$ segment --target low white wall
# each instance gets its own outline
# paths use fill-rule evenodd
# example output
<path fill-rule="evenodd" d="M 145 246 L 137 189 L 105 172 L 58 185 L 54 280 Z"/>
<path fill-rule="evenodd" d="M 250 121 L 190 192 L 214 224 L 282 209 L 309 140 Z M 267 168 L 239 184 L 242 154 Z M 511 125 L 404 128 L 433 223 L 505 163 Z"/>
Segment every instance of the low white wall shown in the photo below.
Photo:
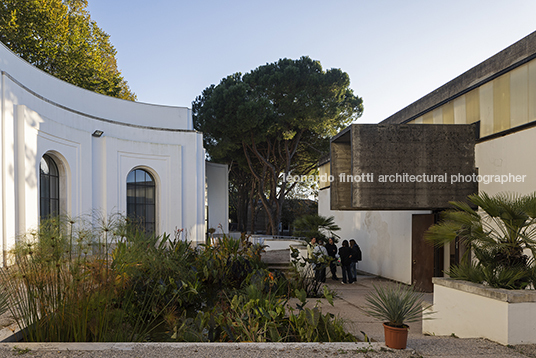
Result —
<path fill-rule="evenodd" d="M 502 344 L 536 344 L 536 292 L 525 290 L 513 290 L 495 289 L 472 283 L 442 278 L 434 278 L 434 301 L 431 310 L 435 312 L 430 320 L 423 320 L 423 333 L 441 336 L 447 336 L 453 334 L 461 338 L 486 338 Z"/>
<path fill-rule="evenodd" d="M 353 238 L 359 244 L 364 258 L 359 264 L 358 269 L 364 271 L 411 285 L 412 255 L 412 214 L 427 214 L 431 211 L 336 211 L 330 210 L 330 188 L 319 190 L 318 207 L 318 214 L 324 216 L 334 216 L 334 221 L 342 229 L 336 233 L 341 237 L 338 247 L 344 239 L 349 240 Z"/>

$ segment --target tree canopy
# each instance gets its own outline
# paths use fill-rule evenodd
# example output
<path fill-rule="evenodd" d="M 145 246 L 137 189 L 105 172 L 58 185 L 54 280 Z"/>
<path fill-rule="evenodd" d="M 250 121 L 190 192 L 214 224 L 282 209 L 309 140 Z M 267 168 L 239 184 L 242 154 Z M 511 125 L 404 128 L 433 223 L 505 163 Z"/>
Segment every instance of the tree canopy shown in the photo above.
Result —
<path fill-rule="evenodd" d="M 320 62 L 304 56 L 297 60 L 285 59 L 261 66 L 245 74 L 236 73 L 225 78 L 217 85 L 210 85 L 193 103 L 194 127 L 204 133 L 205 148 L 214 161 L 228 161 L 230 157 L 237 158 L 239 153 L 243 164 L 249 171 L 258 188 L 260 199 L 268 214 L 272 233 L 276 233 L 281 213 L 281 208 L 287 194 L 297 184 L 282 180 L 290 175 L 306 175 L 316 168 L 319 157 L 329 152 L 329 138 L 361 115 L 363 110 L 362 99 L 355 95 L 349 87 L 350 83 L 348 75 L 339 69 L 323 70 Z"/>
<path fill-rule="evenodd" d="M 130 89 L 117 67 L 116 60 L 116 50 L 110 42 L 109 36 L 93 22 L 87 9 L 87 0 L 0 0 L 0 41 L 23 59 L 54 76 L 77 86 L 106 95 L 131 100 L 136 100 L 136 96 Z"/>

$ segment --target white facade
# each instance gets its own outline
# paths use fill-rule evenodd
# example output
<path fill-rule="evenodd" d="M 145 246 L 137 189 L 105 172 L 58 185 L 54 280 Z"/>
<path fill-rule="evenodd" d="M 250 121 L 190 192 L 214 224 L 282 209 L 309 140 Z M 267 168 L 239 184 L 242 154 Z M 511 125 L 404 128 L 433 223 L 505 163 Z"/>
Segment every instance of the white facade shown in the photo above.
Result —
<path fill-rule="evenodd" d="M 426 210 L 416 211 L 356 211 L 352 210 L 344 211 L 330 210 L 330 189 L 328 188 L 319 191 L 318 202 L 318 214 L 326 217 L 334 216 L 334 221 L 342 229 L 336 233 L 343 239 L 355 239 L 362 252 L 362 260 L 358 264 L 358 269 L 363 271 L 408 284 L 412 284 L 412 265 L 411 261 L 412 251 L 412 214 L 428 214 L 432 212 Z"/>
<path fill-rule="evenodd" d="M 0 68 L 1 72 L 0 93 L 1 126 L 0 187 L 1 192 L 0 221 L 1 246 L 4 260 L 7 251 L 14 244 L 16 236 L 38 225 L 39 218 L 40 160 L 46 153 L 57 163 L 60 174 L 60 212 L 75 218 L 97 210 L 105 214 L 117 212 L 125 213 L 127 209 L 126 194 L 127 175 L 134 169 L 142 168 L 152 175 L 156 184 L 156 233 L 171 233 L 177 228 L 187 229 L 189 241 L 205 242 L 205 154 L 202 143 L 202 134 L 194 130 L 190 110 L 186 108 L 150 105 L 108 97 L 79 88 L 57 79 L 28 64 L 0 44 Z M 95 130 L 105 132 L 100 138 L 92 136 Z"/>
<path fill-rule="evenodd" d="M 362 251 L 363 259 L 359 264 L 359 269 L 374 274 L 408 284 L 412 284 L 412 214 L 428 214 L 432 211 L 360 211 L 354 210 L 342 211 L 330 210 L 330 187 L 320 190 L 318 200 L 318 207 L 319 215 L 326 216 L 334 216 L 336 224 L 341 227 L 341 231 L 337 233 L 343 239 L 355 238 Z M 509 180 L 502 183 L 494 181 L 486 184 L 483 180 L 479 184 L 479 191 L 492 195 L 503 192 L 508 192 L 526 195 L 536 191 L 536 165 L 534 165 L 533 153 L 536 153 L 536 127 L 533 127 L 479 143 L 475 147 L 475 165 L 478 169 L 478 173 L 483 176 L 507 176 Z M 445 269 L 449 269 L 449 257 L 450 253 L 447 246 L 444 253 L 445 258 L 444 263 Z"/>
<path fill-rule="evenodd" d="M 379 124 L 423 125 L 434 124 L 453 125 L 478 123 L 479 136 L 475 146 L 475 166 L 482 180 L 478 185 L 478 191 L 492 195 L 503 192 L 525 195 L 536 192 L 536 166 L 533 158 L 536 151 L 536 31 L 396 113 Z M 330 188 L 326 187 L 319 192 L 319 214 L 325 216 L 335 216 L 335 221 L 342 229 L 339 236 L 344 239 L 355 238 L 362 250 L 364 260 L 359 264 L 362 270 L 406 283 L 412 283 L 412 215 L 431 213 L 426 211 L 334 211 L 330 209 Z M 450 245 L 444 247 L 443 268 L 449 270 L 451 260 Z"/>

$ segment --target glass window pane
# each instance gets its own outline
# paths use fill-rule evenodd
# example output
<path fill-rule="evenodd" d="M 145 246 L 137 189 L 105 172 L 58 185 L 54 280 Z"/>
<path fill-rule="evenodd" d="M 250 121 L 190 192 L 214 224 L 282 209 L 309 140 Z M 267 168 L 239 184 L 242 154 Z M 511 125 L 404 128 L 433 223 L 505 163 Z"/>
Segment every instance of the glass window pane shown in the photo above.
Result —
<path fill-rule="evenodd" d="M 137 204 L 136 207 L 136 216 L 140 218 L 145 218 L 146 210 L 146 206 L 142 204 Z"/>
<path fill-rule="evenodd" d="M 42 174 L 44 174 L 48 175 L 50 173 L 49 169 L 48 164 L 44 157 L 42 157 L 40 163 L 40 170 Z"/>
<path fill-rule="evenodd" d="M 42 199 L 41 198 L 40 207 L 40 216 L 43 218 L 45 218 L 50 214 L 49 209 L 48 200 Z"/>
<path fill-rule="evenodd" d="M 133 216 L 136 220 L 147 233 L 154 231 L 154 226 L 156 221 L 155 202 L 155 186 L 153 177 L 147 172 L 141 169 L 137 169 L 130 172 L 127 181 L 127 215 L 132 218 Z"/>
<path fill-rule="evenodd" d="M 50 197 L 50 177 L 47 175 L 42 175 L 41 178 L 40 189 L 41 193 L 40 194 L 41 198 L 44 198 L 49 199 Z"/>
<path fill-rule="evenodd" d="M 130 218 L 135 218 L 135 205 L 133 203 L 129 203 L 128 205 L 127 203 L 127 216 L 132 217 Z"/>
<path fill-rule="evenodd" d="M 146 221 L 149 222 L 155 222 L 155 209 L 154 205 L 147 205 L 146 210 Z"/>
<path fill-rule="evenodd" d="M 146 183 L 149 185 L 154 185 L 154 180 L 151 174 L 147 172 L 146 175 Z"/>
<path fill-rule="evenodd" d="M 146 203 L 149 204 L 155 204 L 155 190 L 154 186 L 152 187 L 147 187 L 146 190 Z"/>
<path fill-rule="evenodd" d="M 132 171 L 128 174 L 127 179 L 127 183 L 134 183 L 135 181 L 135 171 Z"/>
<path fill-rule="evenodd" d="M 59 215 L 59 201 L 57 200 L 51 200 L 50 203 L 50 210 L 52 215 L 55 216 Z"/>
<path fill-rule="evenodd" d="M 135 185 L 127 184 L 127 204 L 131 204 L 135 203 L 136 195 Z"/>
<path fill-rule="evenodd" d="M 136 203 L 139 204 L 145 204 L 146 201 L 145 190 L 146 192 L 145 187 L 141 186 L 137 186 L 136 189 Z"/>
<path fill-rule="evenodd" d="M 136 178 L 136 182 L 139 183 L 145 182 L 145 171 L 143 170 L 138 169 L 136 170 L 135 171 Z"/>
<path fill-rule="evenodd" d="M 50 171 L 50 175 L 54 176 L 58 176 L 58 170 L 57 166 L 52 158 L 51 158 L 47 156 L 46 159 L 49 166 Z"/>
<path fill-rule="evenodd" d="M 57 177 L 51 176 L 50 179 L 50 195 L 51 199 L 59 199 L 59 178 Z"/>
<path fill-rule="evenodd" d="M 145 228 L 146 233 L 148 233 L 149 234 L 154 232 L 155 231 L 155 227 L 154 223 L 146 223 Z"/>
<path fill-rule="evenodd" d="M 40 164 L 40 185 L 39 183 L 40 191 L 40 215 L 42 219 L 53 215 L 59 215 L 60 211 L 60 196 L 59 173 L 58 168 L 53 158 L 45 154 L 41 159 Z"/>

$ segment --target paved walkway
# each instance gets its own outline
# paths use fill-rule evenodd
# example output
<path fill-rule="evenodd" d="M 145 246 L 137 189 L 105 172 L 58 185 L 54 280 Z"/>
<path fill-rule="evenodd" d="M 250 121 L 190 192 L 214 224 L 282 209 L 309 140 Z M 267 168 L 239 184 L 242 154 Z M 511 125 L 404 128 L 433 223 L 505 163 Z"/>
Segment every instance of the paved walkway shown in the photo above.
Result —
<path fill-rule="evenodd" d="M 335 289 L 339 295 L 332 308 L 325 300 L 321 300 L 323 311 L 338 314 L 346 320 L 346 328 L 352 333 L 360 337 L 368 336 L 372 343 L 324 343 L 296 344 L 291 343 L 273 344 L 233 343 L 209 343 L 205 344 L 187 343 L 150 343 L 146 344 L 118 343 L 99 344 L 95 343 L 76 344 L 64 343 L 0 343 L 0 357 L 26 356 L 31 357 L 150 357 L 160 358 L 185 357 L 191 358 L 204 357 L 227 357 L 231 358 L 254 357 L 305 357 L 309 358 L 338 356 L 367 357 L 435 357 L 448 358 L 452 357 L 485 358 L 536 357 L 536 345 L 528 345 L 507 347 L 484 339 L 461 339 L 453 337 L 422 336 L 421 323 L 411 324 L 407 350 L 396 351 L 386 348 L 383 344 L 383 328 L 380 322 L 363 314 L 357 307 L 363 304 L 365 294 L 371 290 L 373 285 L 391 284 L 390 281 L 371 276 L 360 275 L 356 284 L 346 285 L 328 279 L 328 286 Z M 317 299 L 310 299 L 308 305 L 314 305 Z M 426 300 L 431 300 L 431 293 Z"/>

